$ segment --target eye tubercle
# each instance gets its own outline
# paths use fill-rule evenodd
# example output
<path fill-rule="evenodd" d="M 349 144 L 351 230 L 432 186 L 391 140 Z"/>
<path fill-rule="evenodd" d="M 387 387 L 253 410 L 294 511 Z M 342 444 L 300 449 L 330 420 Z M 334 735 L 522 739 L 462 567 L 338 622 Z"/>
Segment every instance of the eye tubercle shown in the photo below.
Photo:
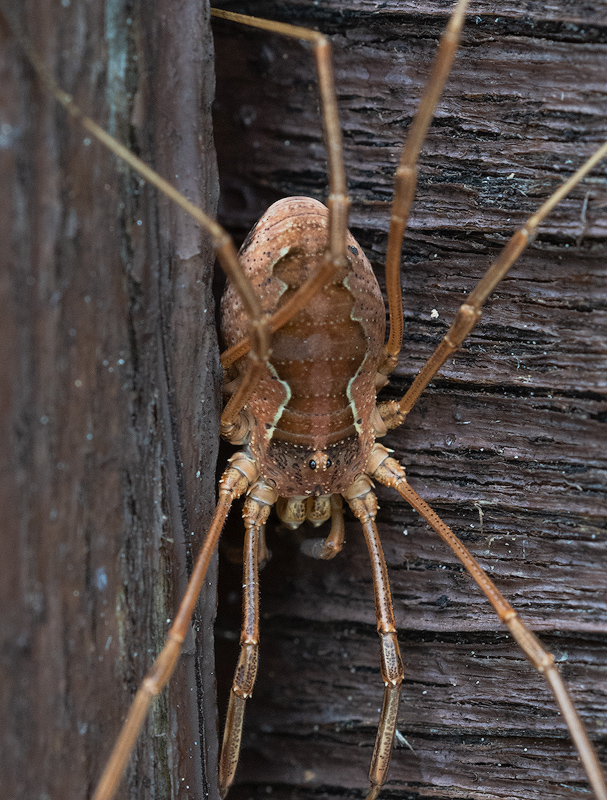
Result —
<path fill-rule="evenodd" d="M 332 466 L 332 462 L 325 452 L 321 451 L 316 451 L 312 456 L 308 462 L 308 467 L 313 470 L 317 470 L 324 471 L 328 468 Z"/>

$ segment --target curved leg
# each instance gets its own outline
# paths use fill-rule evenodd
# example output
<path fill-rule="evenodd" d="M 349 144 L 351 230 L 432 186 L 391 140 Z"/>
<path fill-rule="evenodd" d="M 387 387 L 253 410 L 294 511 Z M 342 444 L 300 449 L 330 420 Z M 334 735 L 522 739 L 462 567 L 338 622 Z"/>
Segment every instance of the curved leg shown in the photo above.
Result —
<path fill-rule="evenodd" d="M 222 476 L 219 486 L 219 499 L 214 516 L 191 575 L 186 592 L 167 636 L 165 645 L 153 664 L 136 694 L 98 785 L 93 796 L 93 800 L 111 800 L 117 790 L 151 703 L 170 679 L 180 654 L 211 558 L 216 546 L 228 512 L 234 500 L 245 492 L 257 474 L 257 467 L 251 459 L 242 453 L 238 453 L 230 459 L 230 464 Z"/>
<path fill-rule="evenodd" d="M 402 243 L 417 183 L 417 163 L 420 151 L 450 71 L 458 47 L 467 6 L 469 0 L 458 0 L 441 39 L 425 89 L 406 139 L 396 173 L 386 258 L 386 278 L 390 325 L 389 339 L 384 349 L 384 361 L 379 370 L 383 374 L 389 374 L 396 366 L 402 344 L 403 330 L 402 291 L 400 280 L 400 271 Z"/>
<path fill-rule="evenodd" d="M 292 38 L 310 42 L 314 49 L 320 96 L 322 122 L 327 152 L 330 192 L 327 205 L 329 210 L 328 233 L 328 255 L 318 272 L 306 281 L 294 296 L 275 312 L 271 320 L 271 332 L 275 331 L 306 305 L 315 292 L 327 283 L 335 269 L 346 261 L 346 240 L 349 204 L 346 188 L 341 129 L 339 123 L 331 54 L 330 40 L 318 32 L 307 28 L 217 9 L 211 9 L 212 16 Z M 225 369 L 249 351 L 251 345 L 248 337 L 225 351 L 220 358 Z"/>
<path fill-rule="evenodd" d="M 361 523 L 369 552 L 372 569 L 377 623 L 377 627 L 381 642 L 381 671 L 385 689 L 380 720 L 369 773 L 370 789 L 366 800 L 375 800 L 386 780 L 390 763 L 397 722 L 401 686 L 404 673 L 397 637 L 386 563 L 375 521 L 377 510 L 377 500 L 371 489 L 371 481 L 364 477 L 357 481 L 344 495 L 351 509 Z"/>
<path fill-rule="evenodd" d="M 232 425 L 254 389 L 263 366 L 268 363 L 271 334 L 291 319 L 328 280 L 340 258 L 345 258 L 348 201 L 345 192 L 345 181 L 341 145 L 341 132 L 339 127 L 333 82 L 329 42 L 317 32 L 292 28 L 306 33 L 296 35 L 300 38 L 307 38 L 315 43 L 324 111 L 323 116 L 328 144 L 331 182 L 330 213 L 330 257 L 322 269 L 297 291 L 285 305 L 271 318 L 266 315 L 248 277 L 242 268 L 232 239 L 224 229 L 121 143 L 83 113 L 70 95 L 61 89 L 26 36 L 11 5 L 3 0 L 0 4 L 0 12 L 25 53 L 40 81 L 65 109 L 69 115 L 109 150 L 191 216 L 211 235 L 218 259 L 229 280 L 237 290 L 250 320 L 249 334 L 243 355 L 251 349 L 254 357 L 237 394 L 230 402 L 229 409 L 222 419 L 224 426 Z"/>
<path fill-rule="evenodd" d="M 566 722 L 597 800 L 607 800 L 607 787 L 597 756 L 555 664 L 553 655 L 545 650 L 537 638 L 520 619 L 515 611 L 456 535 L 408 484 L 404 468 L 394 459 L 390 457 L 387 450 L 380 445 L 376 445 L 375 456 L 377 465 L 372 472 L 372 477 L 384 485 L 394 488 L 428 523 L 459 559 L 492 605 L 500 619 L 508 628 L 513 637 L 535 668 L 546 678 Z"/>
<path fill-rule="evenodd" d="M 400 401 L 387 401 L 378 405 L 381 416 L 389 430 L 400 425 L 415 404 L 420 394 L 447 359 L 460 346 L 481 317 L 483 305 L 492 292 L 534 237 L 540 223 L 550 212 L 607 154 L 607 141 L 566 181 L 556 190 L 513 236 L 460 307 L 449 330 L 421 370 L 407 392 Z"/>

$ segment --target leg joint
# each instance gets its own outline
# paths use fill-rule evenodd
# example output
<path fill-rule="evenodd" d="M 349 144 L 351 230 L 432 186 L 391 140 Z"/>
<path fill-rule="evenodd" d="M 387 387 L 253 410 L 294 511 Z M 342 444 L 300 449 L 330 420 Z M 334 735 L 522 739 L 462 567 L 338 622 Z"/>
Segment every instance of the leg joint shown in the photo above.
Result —
<path fill-rule="evenodd" d="M 238 696 L 244 698 L 248 698 L 252 693 L 256 677 L 258 662 L 258 646 L 256 642 L 253 642 L 242 645 L 239 660 L 236 668 L 232 686 L 232 691 Z"/>
<path fill-rule="evenodd" d="M 381 669 L 383 681 L 386 686 L 400 686 L 404 676 L 404 670 L 400 653 L 396 632 L 381 633 Z"/>

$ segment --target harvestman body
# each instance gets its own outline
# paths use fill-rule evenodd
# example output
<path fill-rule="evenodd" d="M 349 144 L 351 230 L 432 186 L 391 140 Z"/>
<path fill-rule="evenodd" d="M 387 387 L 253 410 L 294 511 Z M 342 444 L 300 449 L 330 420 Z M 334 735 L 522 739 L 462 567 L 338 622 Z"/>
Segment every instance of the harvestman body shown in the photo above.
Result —
<path fill-rule="evenodd" d="M 162 651 L 139 690 L 94 797 L 106 800 L 114 795 L 152 699 L 168 681 L 178 659 L 205 573 L 232 501 L 245 493 L 244 608 L 240 656 L 231 692 L 220 765 L 220 789 L 224 795 L 232 783 L 238 760 L 245 704 L 252 691 L 257 667 L 258 635 L 258 566 L 265 555 L 264 526 L 273 505 L 287 526 L 332 521 L 329 537 L 308 543 L 306 552 L 317 558 L 332 558 L 343 546 L 343 497 L 362 525 L 371 560 L 385 694 L 370 772 L 368 800 L 376 798 L 386 779 L 396 727 L 403 668 L 400 656 L 385 562 L 375 522 L 377 508 L 373 480 L 393 488 L 418 511 L 461 560 L 534 666 L 546 677 L 569 728 L 597 798 L 607 800 L 607 790 L 597 758 L 551 657 L 528 629 L 454 534 L 408 485 L 404 470 L 375 439 L 402 423 L 425 386 L 478 322 L 485 300 L 529 242 L 542 219 L 607 152 L 606 143 L 515 234 L 459 310 L 453 324 L 403 399 L 377 404 L 375 396 L 396 364 L 403 334 L 399 271 L 401 244 L 415 188 L 417 157 L 456 51 L 467 2 L 460 0 L 452 14 L 397 170 L 386 265 L 391 335 L 384 346 L 384 312 L 380 292 L 368 261 L 347 230 L 347 201 L 328 41 L 314 31 L 217 11 L 214 15 L 314 43 L 329 163 L 330 193 L 328 208 L 309 198 L 289 198 L 273 205 L 251 233 L 239 257 L 223 230 L 80 112 L 59 89 L 13 24 L 38 73 L 57 98 L 91 132 L 194 216 L 213 234 L 219 258 L 231 281 L 222 304 L 222 327 L 229 350 L 221 356 L 229 378 L 225 389 L 230 399 L 221 418 L 223 437 L 242 448 L 233 456 L 220 481 L 218 506 L 185 595 Z"/>

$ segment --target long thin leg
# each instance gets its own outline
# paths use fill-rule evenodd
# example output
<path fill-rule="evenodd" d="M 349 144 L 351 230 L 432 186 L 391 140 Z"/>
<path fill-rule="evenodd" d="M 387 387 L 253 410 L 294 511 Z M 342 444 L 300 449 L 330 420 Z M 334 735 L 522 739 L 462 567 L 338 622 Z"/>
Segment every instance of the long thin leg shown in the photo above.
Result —
<path fill-rule="evenodd" d="M 305 307 L 315 292 L 327 283 L 336 268 L 346 261 L 346 242 L 349 202 L 346 189 L 341 130 L 339 123 L 331 54 L 331 45 L 327 38 L 319 32 L 302 27 L 211 8 L 212 16 L 265 30 L 289 37 L 310 42 L 314 48 L 320 95 L 322 123 L 327 150 L 330 194 L 328 200 L 329 217 L 328 226 L 328 254 L 320 269 L 272 316 L 271 331 L 275 331 L 296 313 Z M 222 364 L 226 368 L 249 351 L 250 343 L 247 337 L 222 354 Z"/>
<path fill-rule="evenodd" d="M 400 401 L 389 401 L 379 404 L 379 411 L 387 427 L 394 428 L 401 424 L 416 402 L 421 393 L 446 360 L 462 343 L 481 317 L 483 305 L 491 293 L 535 236 L 538 226 L 549 213 L 607 154 L 607 142 L 605 142 L 574 174 L 557 189 L 512 237 L 458 310 L 455 319 L 447 333 L 421 370 L 407 392 Z"/>
<path fill-rule="evenodd" d="M 388 450 L 377 444 L 372 457 L 377 465 L 371 472 L 373 478 L 385 485 L 394 488 L 428 523 L 460 560 L 492 605 L 500 619 L 506 626 L 531 663 L 546 678 L 566 722 L 597 800 L 607 800 L 607 787 L 597 756 L 555 664 L 553 655 L 544 649 L 540 642 L 520 619 L 515 611 L 460 540 L 440 518 L 410 486 L 407 482 L 404 468 L 394 459 L 389 457 Z"/>
<path fill-rule="evenodd" d="M 376 497 L 371 490 L 371 481 L 364 477 L 357 481 L 344 495 L 353 512 L 361 522 L 369 553 L 372 568 L 377 626 L 381 642 L 381 672 L 385 687 L 384 697 L 379 725 L 369 773 L 370 789 L 366 800 L 375 800 L 386 780 L 390 763 L 397 722 L 401 686 L 404 673 L 397 637 L 386 563 L 375 521 L 378 506 Z"/>
<path fill-rule="evenodd" d="M 259 621 L 259 601 L 258 562 L 261 536 L 271 509 L 278 497 L 274 489 L 261 480 L 251 486 L 243 511 L 246 532 L 244 552 L 243 579 L 243 617 L 240 642 L 241 650 L 233 681 L 229 702 L 219 767 L 219 788 L 221 794 L 224 798 L 233 781 L 238 761 L 246 701 L 251 696 L 256 676 L 258 659 Z"/>
<path fill-rule="evenodd" d="M 441 39 L 425 89 L 407 137 L 396 173 L 386 257 L 386 278 L 390 325 L 389 338 L 384 350 L 384 360 L 379 370 L 383 374 L 389 374 L 396 367 L 402 344 L 403 326 L 402 291 L 400 277 L 402 242 L 417 184 L 417 163 L 421 149 L 451 68 L 459 43 L 468 0 L 458 0 Z"/>
<path fill-rule="evenodd" d="M 258 381 L 266 368 L 265 362 L 260 360 L 251 352 L 247 368 L 236 390 L 227 403 L 222 412 L 220 422 L 220 429 L 221 435 L 233 444 L 243 444 L 245 440 L 242 436 L 243 429 L 247 434 L 250 428 L 248 419 L 240 415 L 247 401 L 251 396 Z"/>
<path fill-rule="evenodd" d="M 0 11 L 6 20 L 13 34 L 20 44 L 38 77 L 47 89 L 65 109 L 71 117 L 77 121 L 93 136 L 119 158 L 123 160 L 147 181 L 156 187 L 197 221 L 212 236 L 218 259 L 231 282 L 237 287 L 240 296 L 254 327 L 263 328 L 266 339 L 268 324 L 252 285 L 239 263 L 236 250 L 229 234 L 217 223 L 175 189 L 174 187 L 90 118 L 84 114 L 69 94 L 63 91 L 48 70 L 24 33 L 14 12 L 3 2 Z M 264 347 L 257 351 L 262 357 Z M 259 336 L 256 335 L 256 350 Z"/>
<path fill-rule="evenodd" d="M 218 502 L 214 516 L 197 559 L 183 599 L 168 634 L 164 647 L 156 659 L 137 692 L 92 799 L 95 800 L 111 800 L 123 775 L 151 703 L 169 681 L 181 652 L 194 609 L 197 602 L 208 567 L 229 510 L 234 500 L 243 494 L 257 475 L 257 468 L 252 460 L 243 453 L 237 453 L 231 460 L 220 481 Z"/>
<path fill-rule="evenodd" d="M 230 694 L 219 767 L 219 788 L 221 794 L 224 798 L 233 781 L 239 756 L 245 707 L 247 699 L 251 696 L 256 676 L 258 663 L 259 623 L 259 575 L 258 564 L 260 525 L 245 516 L 245 525 L 246 529 L 243 562 L 243 612 L 240 642 L 240 654 Z"/>
<path fill-rule="evenodd" d="M 240 264 L 232 239 L 222 227 L 180 193 L 167 181 L 82 112 L 70 95 L 61 89 L 24 33 L 14 10 L 2 0 L 0 10 L 13 34 L 20 44 L 41 82 L 74 119 L 107 148 L 194 218 L 212 237 L 218 259 L 227 276 L 238 291 L 250 321 L 247 353 L 250 348 L 259 363 L 266 364 L 269 356 L 271 334 L 284 324 L 307 304 L 311 296 L 325 284 L 339 260 L 340 251 L 345 258 L 345 242 L 348 200 L 345 196 L 345 182 L 341 149 L 341 135 L 338 124 L 334 89 L 333 94 L 333 110 L 326 112 L 327 139 L 330 143 L 330 164 L 335 176 L 331 184 L 333 197 L 330 201 L 334 220 L 331 237 L 331 261 L 293 295 L 290 301 L 272 319 L 266 315 L 249 279 Z M 250 374 L 243 379 L 241 389 L 232 400 L 226 422 L 232 422 L 254 389 L 262 366 L 253 364 L 247 369 Z M 321 94 L 326 97 L 333 87 L 329 46 L 325 39 L 317 45 L 317 60 L 324 65 L 321 80 Z"/>

